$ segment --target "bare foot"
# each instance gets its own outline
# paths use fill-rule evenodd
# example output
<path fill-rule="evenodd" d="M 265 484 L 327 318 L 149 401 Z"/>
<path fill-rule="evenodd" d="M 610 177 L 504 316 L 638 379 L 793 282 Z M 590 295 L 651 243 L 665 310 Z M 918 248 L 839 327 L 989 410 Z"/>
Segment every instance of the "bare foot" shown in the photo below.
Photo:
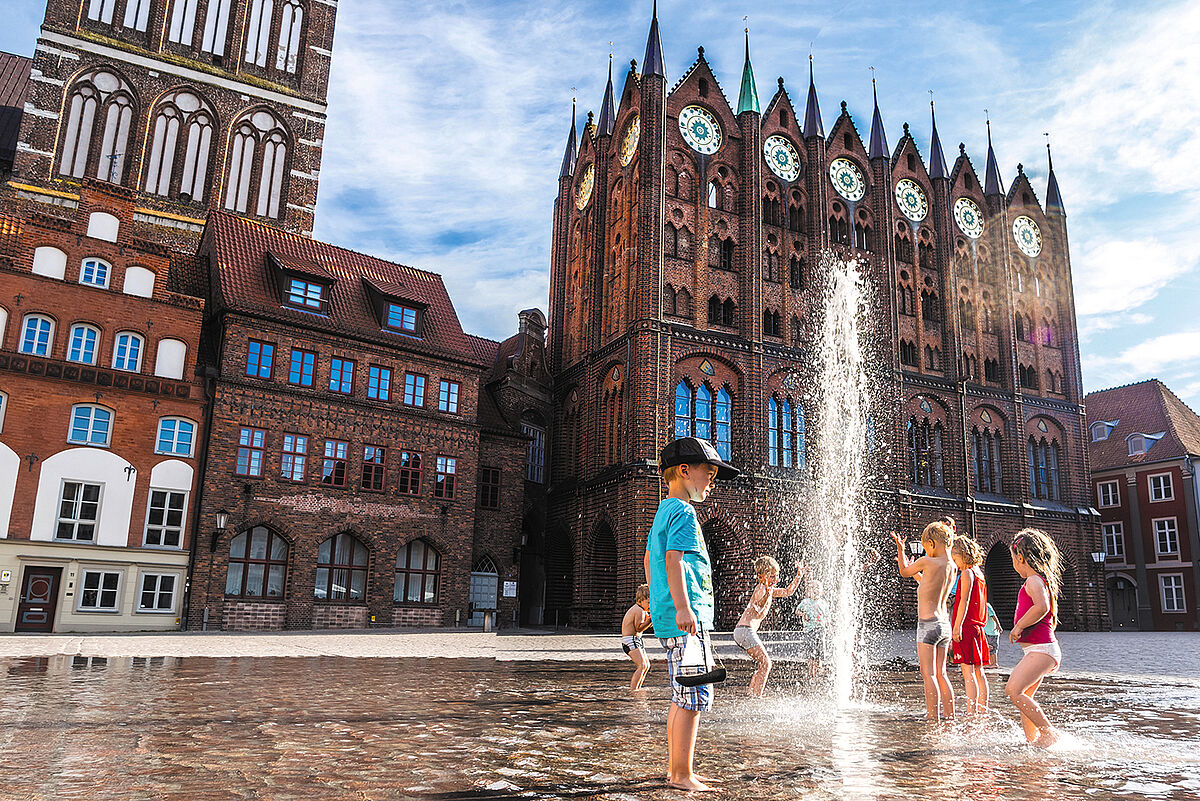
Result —
<path fill-rule="evenodd" d="M 1059 734 L 1054 728 L 1048 728 L 1041 731 L 1037 738 L 1032 743 L 1034 746 L 1045 749 L 1054 745 L 1059 739 Z"/>
<path fill-rule="evenodd" d="M 717 792 L 716 788 L 711 787 L 699 780 L 699 777 L 693 775 L 673 780 L 668 780 L 667 785 L 672 788 L 687 791 L 712 792 Z"/>
<path fill-rule="evenodd" d="M 692 773 L 693 778 L 700 782 L 718 784 L 723 782 L 723 779 L 714 777 L 704 776 L 697 773 Z M 670 785 L 672 781 L 668 773 L 667 782 Z"/>

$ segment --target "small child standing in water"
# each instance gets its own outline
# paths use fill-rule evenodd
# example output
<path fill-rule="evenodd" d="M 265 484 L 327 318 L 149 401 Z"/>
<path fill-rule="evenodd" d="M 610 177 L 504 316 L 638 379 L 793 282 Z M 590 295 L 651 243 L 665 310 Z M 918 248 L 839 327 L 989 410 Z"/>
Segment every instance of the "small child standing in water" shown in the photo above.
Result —
<path fill-rule="evenodd" d="M 825 629 L 829 612 L 828 603 L 822 598 L 823 586 L 819 580 L 811 579 L 807 582 L 806 597 L 798 604 L 797 613 L 801 621 L 801 654 L 808 664 L 808 676 L 811 681 L 818 677 L 825 652 Z"/>
<path fill-rule="evenodd" d="M 992 605 L 989 602 L 986 607 L 987 611 L 987 621 L 984 632 L 989 650 L 989 661 L 987 667 L 995 668 L 998 667 L 998 661 L 999 639 L 1003 630 L 998 617 Z"/>
<path fill-rule="evenodd" d="M 954 696 L 946 671 L 946 657 L 951 641 L 952 632 L 946 608 L 946 600 L 955 570 L 948 552 L 953 536 L 953 530 L 947 522 L 937 521 L 926 526 L 921 536 L 921 543 L 927 555 L 910 562 L 905 552 L 904 542 L 895 531 L 891 535 L 897 549 L 897 559 L 900 575 L 917 579 L 918 624 L 916 633 L 918 660 L 924 685 L 926 706 L 926 720 L 937 723 L 940 717 L 951 721 L 954 716 Z"/>
<path fill-rule="evenodd" d="M 1022 725 L 1028 742 L 1045 749 L 1057 742 L 1058 734 L 1046 717 L 1040 705 L 1033 697 L 1045 677 L 1058 669 L 1062 659 L 1062 653 L 1055 634 L 1061 577 L 1061 557 L 1053 540 L 1044 532 L 1032 528 L 1019 531 L 1009 549 L 1013 567 L 1024 580 L 1017 601 L 1014 623 L 1009 640 L 1020 645 L 1025 653 L 1012 672 L 1006 685 L 1006 694 L 1020 712 Z"/>
<path fill-rule="evenodd" d="M 635 664 L 635 670 L 630 682 L 630 689 L 635 691 L 641 689 L 643 680 L 650 667 L 641 635 L 651 625 L 652 619 L 649 613 L 650 597 L 650 589 L 648 584 L 642 584 L 637 588 L 634 605 L 626 612 L 622 622 L 622 648 Z"/>
<path fill-rule="evenodd" d="M 780 568 L 778 563 L 773 557 L 763 556 L 755 560 L 754 567 L 757 578 L 748 605 L 733 630 L 733 640 L 753 658 L 757 666 L 749 687 L 749 695 L 756 697 L 762 697 L 772 664 L 763 643 L 757 634 L 760 625 L 769 612 L 773 598 L 791 597 L 795 592 L 804 573 L 803 563 L 796 561 L 797 575 L 786 589 L 777 588 Z"/>
<path fill-rule="evenodd" d="M 987 712 L 989 689 L 983 669 L 989 660 L 988 646 L 984 637 L 984 627 L 986 623 L 987 593 L 985 579 L 979 567 L 982 561 L 982 552 L 976 540 L 966 536 L 955 536 L 951 550 L 951 556 L 960 573 L 952 614 L 952 661 L 961 667 L 968 704 L 968 715 L 981 715 Z"/>

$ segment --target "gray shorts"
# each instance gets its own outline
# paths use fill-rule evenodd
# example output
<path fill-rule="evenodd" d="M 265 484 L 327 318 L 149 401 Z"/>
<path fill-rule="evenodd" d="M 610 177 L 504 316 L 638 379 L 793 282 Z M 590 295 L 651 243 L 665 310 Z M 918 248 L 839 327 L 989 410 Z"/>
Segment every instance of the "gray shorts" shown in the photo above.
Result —
<path fill-rule="evenodd" d="M 931 645 L 938 647 L 949 647 L 952 637 L 952 629 L 948 618 L 940 617 L 926 619 L 918 619 L 916 634 L 917 643 Z"/>
<path fill-rule="evenodd" d="M 743 648 L 747 652 L 755 648 L 763 648 L 764 644 L 758 636 L 756 631 L 748 626 L 736 626 L 733 632 L 733 638 L 736 644 Z"/>
<path fill-rule="evenodd" d="M 824 634 L 822 629 L 818 628 L 801 632 L 799 638 L 799 653 L 802 658 L 812 661 L 823 661 L 825 657 Z"/>

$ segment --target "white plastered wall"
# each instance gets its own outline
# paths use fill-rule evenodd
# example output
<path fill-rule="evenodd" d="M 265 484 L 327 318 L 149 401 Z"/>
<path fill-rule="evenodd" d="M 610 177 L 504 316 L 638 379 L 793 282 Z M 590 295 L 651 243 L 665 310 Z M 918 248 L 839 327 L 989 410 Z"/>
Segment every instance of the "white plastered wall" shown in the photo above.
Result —
<path fill-rule="evenodd" d="M 99 517 L 94 544 L 123 547 L 128 544 L 134 490 L 138 477 L 136 473 L 127 474 L 125 468 L 131 466 L 126 460 L 106 450 L 95 448 L 74 448 L 56 453 L 42 463 L 36 496 L 31 540 L 52 541 L 56 530 L 61 487 L 64 480 L 79 481 L 102 484 Z"/>
<path fill-rule="evenodd" d="M 0 538 L 7 538 L 9 533 L 9 526 L 12 508 L 14 503 L 17 478 L 21 462 L 20 457 L 8 446 L 0 441 Z"/>

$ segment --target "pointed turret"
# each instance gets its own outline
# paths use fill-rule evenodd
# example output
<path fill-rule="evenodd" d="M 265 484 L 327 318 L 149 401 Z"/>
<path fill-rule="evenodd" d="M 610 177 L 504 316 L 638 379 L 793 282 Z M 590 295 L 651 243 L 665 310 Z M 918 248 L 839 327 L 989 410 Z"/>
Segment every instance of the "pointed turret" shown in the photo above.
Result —
<path fill-rule="evenodd" d="M 747 111 L 761 114 L 761 110 L 749 52 L 748 27 L 745 34 L 745 59 L 737 109 L 738 116 Z"/>
<path fill-rule="evenodd" d="M 1048 183 L 1046 197 L 1046 210 L 1048 214 L 1058 214 L 1065 215 L 1065 209 L 1063 206 L 1056 177 L 1054 172 L 1049 142 L 1046 143 L 1047 150 L 1049 169 Z"/>
<path fill-rule="evenodd" d="M 655 0 L 653 10 L 653 15 L 648 37 L 643 65 L 643 75 L 656 75 L 665 78 L 665 70 L 662 53 L 662 49 L 657 18 L 657 4 Z"/>
<path fill-rule="evenodd" d="M 878 105 L 876 85 L 874 77 L 872 83 L 874 103 L 874 110 L 870 134 L 868 155 L 871 160 L 888 157 L 888 147 L 885 132 Z"/>
<path fill-rule="evenodd" d="M 615 112 L 613 96 L 612 67 L 612 54 L 610 53 L 609 73 L 598 124 L 597 136 L 604 136 L 611 135 L 615 126 Z"/>
<path fill-rule="evenodd" d="M 577 152 L 577 145 L 578 139 L 576 129 L 576 111 L 575 100 L 573 97 L 572 104 L 572 109 L 571 126 L 569 136 L 564 155 L 560 172 L 559 178 L 569 178 L 573 176 Z"/>
<path fill-rule="evenodd" d="M 988 146 L 985 175 L 985 182 L 984 189 L 985 195 L 1000 195 L 1004 192 L 993 147 L 989 119 L 987 122 L 987 132 Z"/>
<path fill-rule="evenodd" d="M 936 126 L 936 120 L 933 101 L 931 99 L 932 139 L 930 153 L 929 175 L 930 179 L 948 178 L 949 174 Z"/>
<path fill-rule="evenodd" d="M 812 55 L 810 53 L 810 85 L 808 95 L 803 133 L 805 137 L 819 136 L 824 137 L 823 124 L 821 118 L 815 83 Z"/>

